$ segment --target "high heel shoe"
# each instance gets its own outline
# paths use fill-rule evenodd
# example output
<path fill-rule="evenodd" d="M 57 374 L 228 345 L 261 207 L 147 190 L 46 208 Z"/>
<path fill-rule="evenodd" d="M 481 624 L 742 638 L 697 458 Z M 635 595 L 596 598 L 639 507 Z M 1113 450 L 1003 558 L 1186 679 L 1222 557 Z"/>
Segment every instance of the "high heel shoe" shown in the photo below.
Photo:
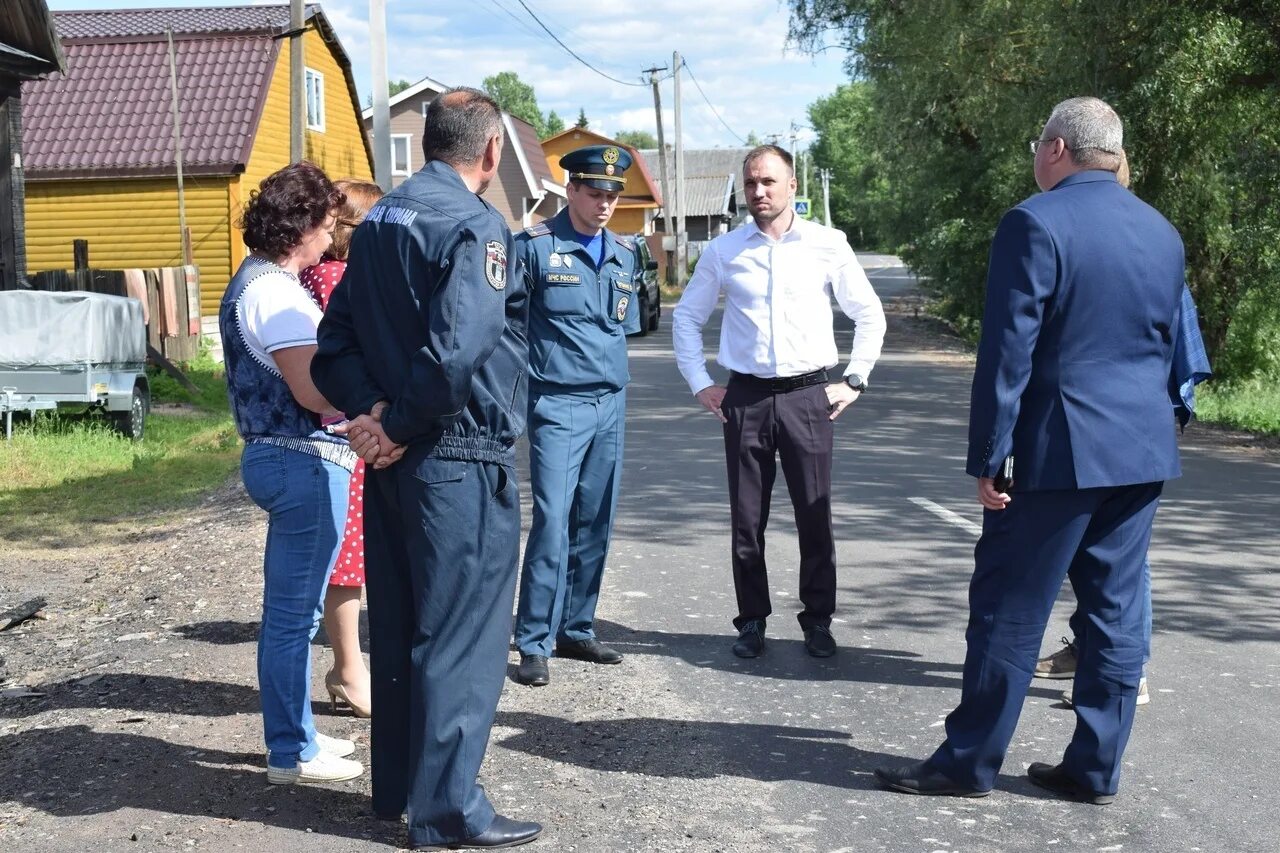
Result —
<path fill-rule="evenodd" d="M 354 716 L 358 718 L 371 718 L 371 705 L 359 703 L 351 698 L 345 686 L 337 676 L 335 671 L 331 670 L 325 676 L 325 685 L 330 697 L 331 710 L 337 712 L 339 701 L 350 708 Z"/>

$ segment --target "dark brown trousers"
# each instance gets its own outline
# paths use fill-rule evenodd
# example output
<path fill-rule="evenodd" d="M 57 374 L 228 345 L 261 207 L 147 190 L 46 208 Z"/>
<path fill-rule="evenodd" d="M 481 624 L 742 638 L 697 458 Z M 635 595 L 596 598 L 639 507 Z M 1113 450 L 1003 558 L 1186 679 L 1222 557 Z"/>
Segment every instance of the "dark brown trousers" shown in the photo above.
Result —
<path fill-rule="evenodd" d="M 833 426 L 823 380 L 794 390 L 779 391 L 771 381 L 733 373 L 721 408 L 728 420 L 724 433 L 732 523 L 732 565 L 739 613 L 733 624 L 740 630 L 748 621 L 768 618 L 771 608 L 765 553 L 765 533 L 779 458 L 791 499 L 800 543 L 799 594 L 804 609 L 797 615 L 802 628 L 829 626 L 835 605 L 836 571 L 830 495 L 833 448 Z"/>

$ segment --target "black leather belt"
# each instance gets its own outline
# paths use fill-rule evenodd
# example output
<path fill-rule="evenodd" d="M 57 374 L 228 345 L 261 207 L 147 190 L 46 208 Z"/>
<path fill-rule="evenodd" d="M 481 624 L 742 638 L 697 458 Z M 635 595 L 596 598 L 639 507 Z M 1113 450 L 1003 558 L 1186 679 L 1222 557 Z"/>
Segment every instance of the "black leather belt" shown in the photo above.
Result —
<path fill-rule="evenodd" d="M 796 390 L 818 384 L 828 383 L 828 373 L 826 369 L 819 370 L 797 376 L 768 378 L 731 371 L 731 381 L 762 389 L 767 389 L 775 393 L 782 393 Z"/>

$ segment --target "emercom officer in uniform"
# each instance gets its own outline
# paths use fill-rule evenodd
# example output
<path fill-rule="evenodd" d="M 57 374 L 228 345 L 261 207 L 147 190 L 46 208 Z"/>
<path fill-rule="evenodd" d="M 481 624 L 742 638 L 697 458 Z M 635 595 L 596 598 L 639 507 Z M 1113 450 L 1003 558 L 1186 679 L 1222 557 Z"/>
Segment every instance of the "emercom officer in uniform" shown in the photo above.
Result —
<path fill-rule="evenodd" d="M 505 676 L 520 527 L 513 445 L 525 427 L 528 295 L 521 277 L 515 274 L 513 238 L 501 214 L 480 198 L 498 170 L 503 141 L 501 115 L 493 99 L 474 89 L 453 89 L 438 96 L 427 109 L 423 143 L 425 167 L 375 205 L 355 232 L 342 285 L 336 289 L 321 325 L 311 375 L 326 397 L 349 415 L 351 447 L 370 463 L 365 495 L 365 537 L 373 693 L 372 752 L 373 809 L 381 817 L 397 819 L 406 808 L 411 846 L 507 847 L 536 838 L 541 826 L 496 815 L 477 779 Z"/>
<path fill-rule="evenodd" d="M 521 658 L 516 677 L 521 683 L 537 686 L 549 684 L 548 659 L 554 647 L 555 655 L 600 664 L 620 664 L 623 655 L 596 639 L 594 619 L 621 481 L 628 368 L 625 334 L 641 330 L 637 294 L 641 273 L 633 242 L 605 229 L 616 207 L 632 157 L 626 150 L 613 146 L 590 146 L 567 153 L 559 162 L 568 177 L 567 207 L 554 217 L 528 229 L 515 240 L 531 297 L 529 320 L 530 356 L 529 433 L 533 518 L 525 553 L 514 637 Z"/>

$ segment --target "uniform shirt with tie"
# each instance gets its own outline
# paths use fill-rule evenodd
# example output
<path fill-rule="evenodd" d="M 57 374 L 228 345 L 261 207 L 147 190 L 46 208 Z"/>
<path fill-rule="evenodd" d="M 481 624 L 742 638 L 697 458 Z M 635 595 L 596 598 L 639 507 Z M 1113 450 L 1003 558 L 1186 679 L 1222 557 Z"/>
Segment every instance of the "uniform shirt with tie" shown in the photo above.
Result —
<path fill-rule="evenodd" d="M 797 376 L 836 365 L 840 361 L 833 330 L 832 297 L 856 325 L 850 360 L 844 374 L 868 377 L 881 351 L 886 323 L 881 303 L 842 232 L 796 217 L 788 230 L 776 241 L 768 236 L 751 219 L 737 229 L 712 241 L 704 251 L 673 315 L 673 340 L 678 367 L 694 394 L 714 384 L 704 361 L 702 330 L 723 291 L 725 306 L 717 363 L 731 371 L 768 378 Z"/>
<path fill-rule="evenodd" d="M 574 229 L 567 208 L 554 217 L 525 230 L 516 237 L 516 253 L 523 266 L 532 298 L 529 319 L 531 389 L 545 393 L 617 391 L 629 382 L 625 334 L 639 330 L 641 321 L 637 293 L 641 275 L 633 242 L 603 230 L 601 250 L 593 256 Z"/>

